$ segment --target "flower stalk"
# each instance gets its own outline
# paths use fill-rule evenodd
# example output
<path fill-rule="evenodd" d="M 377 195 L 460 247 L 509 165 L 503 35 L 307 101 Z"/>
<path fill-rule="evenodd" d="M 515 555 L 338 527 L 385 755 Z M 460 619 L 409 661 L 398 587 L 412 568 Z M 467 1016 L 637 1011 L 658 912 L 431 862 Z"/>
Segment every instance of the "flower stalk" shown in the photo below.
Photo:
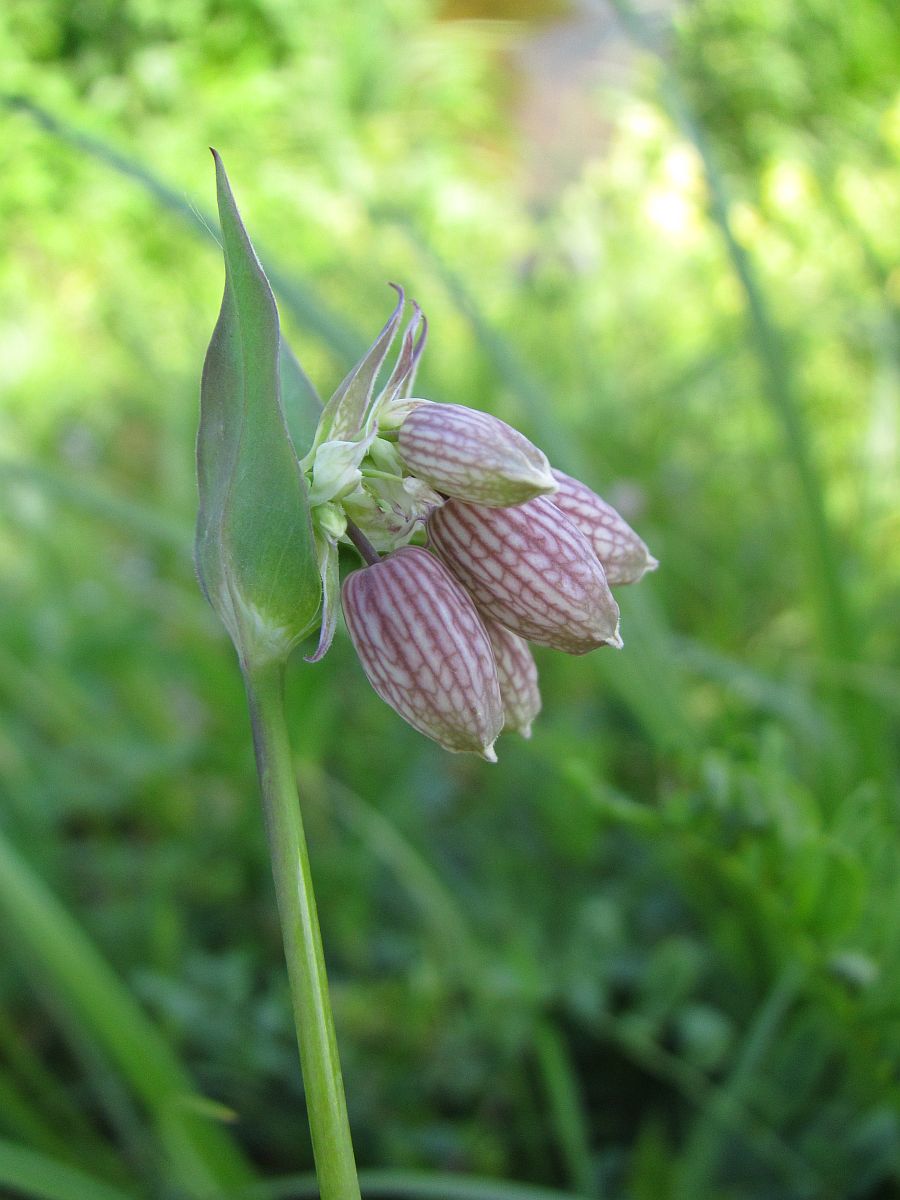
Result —
<path fill-rule="evenodd" d="M 274 880 L 290 986 L 317 1175 L 322 1200 L 359 1200 L 360 1194 L 333 1021 L 312 878 L 285 717 L 283 697 L 284 663 L 274 662 L 244 672 Z"/>
<path fill-rule="evenodd" d="M 353 522 L 347 521 L 346 534 L 368 566 L 376 564 L 380 561 L 380 556 L 359 528 Z"/>

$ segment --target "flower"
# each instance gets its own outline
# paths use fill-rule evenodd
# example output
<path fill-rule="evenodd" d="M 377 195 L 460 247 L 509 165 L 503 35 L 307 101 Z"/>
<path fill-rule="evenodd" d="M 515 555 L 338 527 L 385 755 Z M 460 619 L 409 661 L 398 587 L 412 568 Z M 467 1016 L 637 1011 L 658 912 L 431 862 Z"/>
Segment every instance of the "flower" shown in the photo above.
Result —
<path fill-rule="evenodd" d="M 499 507 L 519 504 L 536 496 L 555 491 L 557 487 L 546 456 L 523 435 L 504 422 L 486 413 L 455 404 L 438 404 L 422 400 L 409 413 L 400 426 L 398 447 L 400 455 L 409 471 L 445 495 L 474 503 Z"/>
<path fill-rule="evenodd" d="M 528 642 L 579 655 L 604 645 L 620 647 L 619 610 L 609 586 L 635 582 L 658 565 L 640 538 L 613 508 L 581 482 L 551 467 L 544 453 L 510 425 L 486 413 L 455 404 L 437 403 L 411 395 L 428 323 L 415 303 L 396 362 L 380 392 L 374 387 L 402 318 L 405 297 L 398 287 L 399 301 L 382 332 L 323 408 L 310 448 L 300 462 L 307 484 L 323 596 L 320 641 L 308 661 L 319 661 L 329 648 L 341 608 L 364 671 L 375 690 L 406 722 L 450 751 L 475 753 L 495 762 L 494 743 L 502 727 L 528 737 L 541 705 L 536 666 Z M 349 574 L 340 588 L 338 546 L 352 543 L 368 565 Z"/>
<path fill-rule="evenodd" d="M 342 604 L 346 625 L 364 670 L 375 691 L 411 725 L 449 750 L 476 752 L 489 761 L 496 761 L 493 745 L 503 725 L 503 708 L 491 642 L 470 597 L 439 560 L 422 548 L 407 546 L 348 576 L 342 587 Z"/>
<path fill-rule="evenodd" d="M 484 625 L 490 639 L 494 655 L 504 712 L 504 729 L 518 732 L 527 739 L 531 737 L 531 724 L 541 710 L 541 699 L 538 687 L 538 673 L 534 658 L 526 641 L 488 618 L 482 617 Z"/>
<path fill-rule="evenodd" d="M 645 573 L 658 568 L 658 561 L 650 554 L 646 545 L 615 509 L 584 484 L 560 471 L 554 469 L 552 473 L 559 486 L 550 499 L 586 536 L 604 567 L 608 583 L 612 586 L 628 584 L 639 581 Z"/>
<path fill-rule="evenodd" d="M 520 637 L 572 654 L 582 654 L 605 644 L 621 647 L 618 607 L 609 589 L 603 568 L 584 535 L 548 498 L 539 497 L 512 508 L 491 508 L 450 500 L 428 517 L 428 535 L 435 550 L 472 596 L 478 608 Z"/>

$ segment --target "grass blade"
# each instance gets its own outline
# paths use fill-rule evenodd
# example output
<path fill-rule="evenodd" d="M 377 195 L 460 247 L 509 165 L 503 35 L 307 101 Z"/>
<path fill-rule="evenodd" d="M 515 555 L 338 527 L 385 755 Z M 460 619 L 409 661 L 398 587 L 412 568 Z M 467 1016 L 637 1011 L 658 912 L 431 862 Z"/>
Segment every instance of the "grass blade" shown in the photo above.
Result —
<path fill-rule="evenodd" d="M 191 1108 L 196 1099 L 193 1084 L 166 1041 L 128 993 L 85 934 L 4 837 L 0 836 L 0 908 L 10 943 L 84 1029 L 97 1041 L 151 1115 L 171 1171 L 187 1195 L 207 1196 L 247 1181 L 250 1171 L 228 1134 Z"/>
<path fill-rule="evenodd" d="M 572 1183 L 586 1196 L 597 1197 L 599 1193 L 591 1152 L 590 1131 L 583 1101 L 569 1050 L 563 1037 L 549 1021 L 543 1020 L 535 1027 L 534 1046 L 547 1098 L 548 1114 L 552 1120 L 557 1142 Z"/>
<path fill-rule="evenodd" d="M 79 481 L 59 472 L 30 461 L 5 459 L 0 461 L 0 480 L 9 485 L 35 489 L 54 500 L 86 515 L 118 525 L 144 540 L 164 549 L 174 551 L 190 562 L 192 530 L 177 519 L 164 514 L 155 509 L 125 497 Z"/>
<path fill-rule="evenodd" d="M 26 96 L 9 95 L 0 97 L 0 104 L 12 111 L 26 114 L 50 135 L 99 161 L 140 186 L 164 208 L 180 217 L 195 234 L 218 241 L 216 217 L 191 202 L 137 161 L 123 154 L 102 140 L 62 120 Z M 328 309 L 311 285 L 273 267 L 267 255 L 261 254 L 265 269 L 274 289 L 297 321 L 321 340 L 341 362 L 356 361 L 365 348 L 364 339 L 339 316 Z"/>
<path fill-rule="evenodd" d="M 613 6 L 635 43 L 661 60 L 660 96 L 673 121 L 694 148 L 701 162 L 709 199 L 709 215 L 722 240 L 732 272 L 743 296 L 749 343 L 757 358 L 763 383 L 762 394 L 780 428 L 787 459 L 794 473 L 805 522 L 810 597 L 816 613 L 822 650 L 851 663 L 859 658 L 862 627 L 851 605 L 840 564 L 840 555 L 826 509 L 824 480 L 816 458 L 797 391 L 793 361 L 783 333 L 772 313 L 752 256 L 739 239 L 733 226 L 731 198 L 707 131 L 690 106 L 674 70 L 663 57 L 630 0 L 613 0 Z M 889 769 L 881 716 L 873 706 L 860 706 L 839 693 L 836 697 L 849 727 L 854 728 L 868 764 L 876 764 L 883 775 Z"/>
<path fill-rule="evenodd" d="M 743 1046 L 729 1078 L 718 1091 L 711 1105 L 701 1112 L 682 1156 L 675 1193 L 676 1200 L 686 1200 L 707 1194 L 724 1149 L 722 1114 L 725 1110 L 747 1102 L 752 1083 L 780 1027 L 797 995 L 802 978 L 800 969 L 793 965 L 783 973 L 762 1005 L 746 1036 Z"/>
<path fill-rule="evenodd" d="M 136 1193 L 124 1191 L 45 1155 L 0 1139 L 0 1187 L 14 1189 L 16 1193 L 37 1200 L 135 1200 Z"/>

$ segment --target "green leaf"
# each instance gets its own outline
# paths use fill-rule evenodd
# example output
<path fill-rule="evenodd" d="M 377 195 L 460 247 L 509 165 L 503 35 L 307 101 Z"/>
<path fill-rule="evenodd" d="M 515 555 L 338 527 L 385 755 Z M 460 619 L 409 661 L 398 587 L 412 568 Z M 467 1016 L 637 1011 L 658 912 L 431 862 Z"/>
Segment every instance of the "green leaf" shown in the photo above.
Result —
<path fill-rule="evenodd" d="M 278 315 L 271 289 L 241 221 L 221 160 L 215 152 L 218 200 L 226 274 L 222 306 L 204 364 L 198 449 L 199 510 L 196 546 L 197 571 L 206 596 L 224 622 L 244 663 L 258 663 L 282 657 L 314 627 L 321 602 L 321 588 L 305 482 L 287 428 L 281 401 L 281 373 L 285 371 L 293 400 L 302 387 L 289 355 L 282 352 Z"/>
<path fill-rule="evenodd" d="M 103 1053 L 150 1115 L 167 1173 L 185 1196 L 206 1197 L 247 1182 L 251 1173 L 242 1155 L 224 1127 L 199 1114 L 193 1102 L 197 1089 L 166 1040 L 135 1001 L 83 931 L 20 856 L 14 846 L 0 834 L 0 919 L 10 947 L 40 982 L 71 1025 L 86 1034 Z"/>
<path fill-rule="evenodd" d="M 37 1200 L 134 1200 L 134 1192 L 125 1192 L 66 1164 L 30 1149 L 0 1139 L 0 1187 L 13 1189 L 17 1194 Z"/>

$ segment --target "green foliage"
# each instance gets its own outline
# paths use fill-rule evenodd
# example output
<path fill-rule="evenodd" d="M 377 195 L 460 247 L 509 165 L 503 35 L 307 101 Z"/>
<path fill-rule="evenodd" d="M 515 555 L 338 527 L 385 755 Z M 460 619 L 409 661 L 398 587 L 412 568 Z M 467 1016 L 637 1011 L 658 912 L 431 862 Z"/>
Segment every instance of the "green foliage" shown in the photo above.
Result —
<path fill-rule="evenodd" d="M 0 1183 L 23 1195 L 41 1200 L 86 1200 L 90 1196 L 96 1200 L 130 1200 L 131 1194 L 120 1190 L 24 1148 L 10 1143 L 0 1142 Z"/>
<path fill-rule="evenodd" d="M 342 635 L 323 664 L 291 664 L 288 703 L 364 1195 L 517 1195 L 502 1181 L 617 1200 L 882 1200 L 900 1187 L 900 917 L 897 756 L 900 703 L 897 402 L 900 376 L 897 27 L 880 2 L 705 0 L 684 10 L 661 58 L 594 29 L 601 60 L 625 65 L 580 87 L 580 59 L 553 76 L 552 26 L 479 22 L 480 5 L 332 4 L 31 0 L 0 11 L 5 85 L 41 108 L 7 108 L 0 148 L 0 493 L 0 815 L 18 872 L 4 867 L 0 1044 L 0 1190 L 165 1197 L 184 1194 L 194 1158 L 174 1156 L 153 1085 L 166 1061 L 181 1081 L 173 1127 L 236 1144 L 275 1194 L 302 1195 L 312 1165 L 242 691 L 228 643 L 197 589 L 189 558 L 198 367 L 220 297 L 221 257 L 203 222 L 211 191 L 207 144 L 222 149 L 299 361 L 323 396 L 331 394 L 382 323 L 386 280 L 399 280 L 427 311 L 431 328 L 417 391 L 495 411 L 625 510 L 663 566 L 636 591 L 622 590 L 624 653 L 539 657 L 545 708 L 530 743 L 503 738 L 498 769 L 440 754 L 372 696 Z M 318 414 L 315 391 L 282 351 L 280 392 L 296 447 L 309 446 Z M 22 908 L 31 894 L 57 915 L 53 942 Z M 137 1021 L 154 1053 L 122 1058 Z M 98 977 L 118 1000 L 83 1004 Z"/>
<path fill-rule="evenodd" d="M 238 1186 L 248 1178 L 247 1168 L 227 1135 L 210 1121 L 175 1056 L 127 991 L 123 989 L 76 924 L 34 878 L 12 848 L 0 841 L 0 906 L 13 946 L 37 986 L 46 986 L 64 1008 L 62 1017 L 90 1037 L 100 1055 L 108 1057 L 132 1090 L 149 1111 L 160 1146 L 163 1171 L 189 1195 L 206 1195 L 211 1191 Z"/>
<path fill-rule="evenodd" d="M 198 573 L 205 594 L 227 628 L 244 663 L 252 665 L 282 658 L 310 631 L 321 606 L 321 595 L 306 485 L 281 407 L 281 376 L 284 363 L 296 384 L 291 357 L 281 353 L 278 312 L 269 285 L 241 222 L 220 157 L 214 153 L 226 273 L 222 307 L 203 368 L 198 446 L 199 508 L 196 549 Z"/>

